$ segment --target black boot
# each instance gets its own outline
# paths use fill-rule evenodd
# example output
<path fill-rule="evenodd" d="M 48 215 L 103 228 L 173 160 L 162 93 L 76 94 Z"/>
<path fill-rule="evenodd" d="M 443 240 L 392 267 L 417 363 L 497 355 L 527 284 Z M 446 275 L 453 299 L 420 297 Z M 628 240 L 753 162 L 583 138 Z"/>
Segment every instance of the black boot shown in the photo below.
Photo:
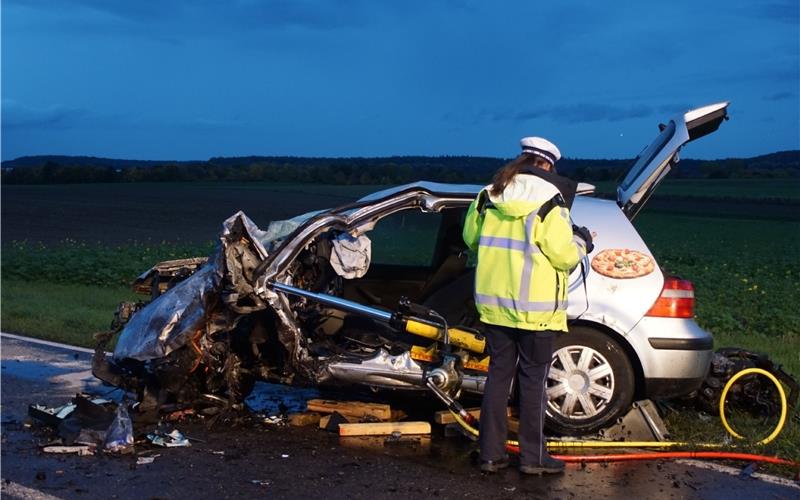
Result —
<path fill-rule="evenodd" d="M 508 455 L 502 458 L 497 460 L 481 460 L 480 467 L 480 471 L 485 472 L 494 473 L 509 466 L 509 460 Z"/>
<path fill-rule="evenodd" d="M 565 462 L 555 459 L 548 455 L 544 455 L 540 464 L 520 464 L 519 469 L 521 473 L 531 475 L 554 474 L 562 473 L 565 468 Z"/>

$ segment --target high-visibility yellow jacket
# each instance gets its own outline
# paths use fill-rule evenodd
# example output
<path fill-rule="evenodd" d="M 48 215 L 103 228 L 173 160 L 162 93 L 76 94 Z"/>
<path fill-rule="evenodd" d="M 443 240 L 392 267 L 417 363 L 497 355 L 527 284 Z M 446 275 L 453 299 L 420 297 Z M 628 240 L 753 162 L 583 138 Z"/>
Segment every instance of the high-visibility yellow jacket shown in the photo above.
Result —
<path fill-rule="evenodd" d="M 566 321 L 568 274 L 585 255 L 585 244 L 581 238 L 573 235 L 569 212 L 558 190 L 554 185 L 535 175 L 517 174 L 498 197 L 490 195 L 488 186 L 482 190 L 467 212 L 463 234 L 466 245 L 478 253 L 475 287 L 475 301 L 481 320 L 486 323 L 530 330 L 547 330 L 568 331 Z"/>

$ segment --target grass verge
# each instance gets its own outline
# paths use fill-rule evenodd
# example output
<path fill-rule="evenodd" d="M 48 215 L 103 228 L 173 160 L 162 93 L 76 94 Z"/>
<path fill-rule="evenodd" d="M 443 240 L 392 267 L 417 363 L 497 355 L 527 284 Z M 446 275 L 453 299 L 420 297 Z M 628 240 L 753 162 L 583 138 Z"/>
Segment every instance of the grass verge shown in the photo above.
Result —
<path fill-rule="evenodd" d="M 126 287 L 112 287 L 93 285 L 36 282 L 4 279 L 0 288 L 0 314 L 2 321 L 0 327 L 4 332 L 15 333 L 85 347 L 94 347 L 92 336 L 95 332 L 108 329 L 118 303 L 125 300 L 133 300 L 137 297 Z"/>

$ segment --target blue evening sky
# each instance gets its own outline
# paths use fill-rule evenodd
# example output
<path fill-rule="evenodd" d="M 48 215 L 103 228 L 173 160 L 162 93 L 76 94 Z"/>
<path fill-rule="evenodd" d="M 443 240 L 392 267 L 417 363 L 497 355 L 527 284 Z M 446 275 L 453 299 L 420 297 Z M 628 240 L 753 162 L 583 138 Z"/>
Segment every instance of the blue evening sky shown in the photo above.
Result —
<path fill-rule="evenodd" d="M 206 159 L 212 156 L 275 155 L 320 156 L 463 155 L 510 157 L 516 155 L 520 136 L 541 134 L 557 143 L 565 156 L 581 158 L 632 158 L 657 132 L 657 123 L 689 108 L 729 99 L 731 119 L 716 133 L 684 148 L 684 158 L 746 157 L 800 147 L 800 4 L 797 0 L 625 1 L 488 2 L 475 0 L 261 0 L 3 0 L 2 7 L 2 159 L 41 154 L 87 155 L 136 159 Z"/>

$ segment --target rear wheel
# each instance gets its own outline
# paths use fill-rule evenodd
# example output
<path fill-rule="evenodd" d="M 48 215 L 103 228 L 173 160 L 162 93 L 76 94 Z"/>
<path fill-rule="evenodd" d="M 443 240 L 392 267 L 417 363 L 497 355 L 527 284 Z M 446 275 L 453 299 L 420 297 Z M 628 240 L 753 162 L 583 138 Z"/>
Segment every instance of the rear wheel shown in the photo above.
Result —
<path fill-rule="evenodd" d="M 572 327 L 567 334 L 559 335 L 554 341 L 554 352 L 546 388 L 548 398 L 546 427 L 555 433 L 567 435 L 582 435 L 594 433 L 612 424 L 627 411 L 632 401 L 635 387 L 635 376 L 630 360 L 618 342 L 605 334 L 587 327 Z"/>

